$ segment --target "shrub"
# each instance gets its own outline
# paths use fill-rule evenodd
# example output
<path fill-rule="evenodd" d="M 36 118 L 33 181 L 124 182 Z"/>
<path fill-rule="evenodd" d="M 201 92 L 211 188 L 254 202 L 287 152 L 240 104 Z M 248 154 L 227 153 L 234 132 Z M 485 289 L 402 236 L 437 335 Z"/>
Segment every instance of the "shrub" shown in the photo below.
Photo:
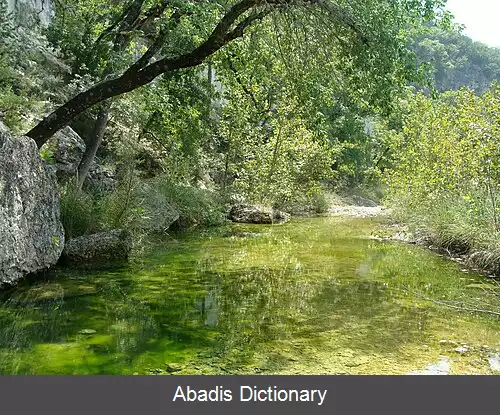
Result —
<path fill-rule="evenodd" d="M 149 198 L 162 197 L 166 202 L 165 207 L 170 215 L 172 211 L 177 212 L 178 216 L 176 223 L 182 227 L 188 227 L 192 225 L 213 226 L 221 224 L 225 221 L 227 214 L 227 209 L 224 205 L 218 194 L 209 190 L 201 189 L 186 185 L 174 184 L 164 177 L 159 177 L 150 183 L 150 188 L 153 192 L 153 196 L 148 196 Z"/>
<path fill-rule="evenodd" d="M 421 95 L 416 95 L 402 132 L 391 144 L 395 159 L 394 164 L 387 177 L 389 186 L 388 201 L 397 211 L 418 228 L 427 229 L 436 244 L 460 252 L 467 252 L 473 249 L 498 246 L 500 238 L 498 195 L 500 188 L 500 155 L 498 113 L 500 109 L 500 86 L 493 86 L 491 90 L 482 96 L 476 96 L 473 92 L 465 90 L 446 94 L 436 101 Z"/>
<path fill-rule="evenodd" d="M 61 187 L 61 219 L 65 232 L 66 238 L 69 239 L 82 235 L 96 232 L 100 230 L 99 221 L 100 211 L 97 199 L 90 194 L 78 188 L 74 182 L 69 182 Z"/>

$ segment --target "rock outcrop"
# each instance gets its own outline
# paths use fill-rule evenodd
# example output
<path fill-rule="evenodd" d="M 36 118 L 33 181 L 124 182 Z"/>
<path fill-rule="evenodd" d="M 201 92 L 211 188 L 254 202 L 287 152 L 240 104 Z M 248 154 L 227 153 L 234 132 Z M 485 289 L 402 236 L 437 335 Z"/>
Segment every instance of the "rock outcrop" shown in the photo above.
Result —
<path fill-rule="evenodd" d="M 85 141 L 71 128 L 67 126 L 53 135 L 42 148 L 42 152 L 46 152 L 49 159 L 48 167 L 54 171 L 58 179 L 61 183 L 74 179 L 78 173 L 78 168 L 85 152 L 86 148 Z M 85 181 L 85 187 L 93 191 L 106 192 L 111 192 L 115 190 L 116 186 L 115 172 L 113 168 L 99 164 L 94 160 L 91 165 L 88 175 Z"/>
<path fill-rule="evenodd" d="M 76 132 L 69 127 L 65 127 L 48 140 L 46 144 L 42 147 L 42 151 L 46 151 L 49 153 L 52 160 L 50 167 L 55 169 L 56 174 L 59 180 L 65 180 L 74 178 L 77 174 L 78 167 L 81 161 L 86 148 L 84 141 Z"/>
<path fill-rule="evenodd" d="M 59 196 L 55 177 L 47 168 L 39 155 L 38 149 L 34 141 L 28 137 L 12 137 L 4 126 L 0 126 L 0 285 L 14 283 L 27 274 L 36 272 L 55 264 L 59 258 L 64 246 L 64 233 L 60 218 Z"/>
<path fill-rule="evenodd" d="M 104 166 L 99 164 L 94 160 L 91 166 L 87 177 L 85 181 L 85 187 L 100 192 L 113 192 L 116 188 L 117 182 L 115 176 L 116 175 L 114 169 L 108 166 Z"/>
<path fill-rule="evenodd" d="M 233 222 L 246 223 L 267 224 L 287 222 L 290 218 L 290 214 L 274 209 L 267 208 L 251 205 L 239 204 L 233 206 L 230 211 L 229 217 Z"/>
<path fill-rule="evenodd" d="M 132 248 L 132 237 L 129 231 L 118 229 L 115 230 L 77 237 L 67 241 L 63 254 L 63 260 L 66 262 L 84 264 L 93 262 L 97 263 L 119 261 L 127 259 Z"/>
<path fill-rule="evenodd" d="M 354 201 L 357 206 L 368 207 L 377 207 L 378 205 L 377 203 L 369 199 L 355 195 L 353 196 L 352 197 L 353 202 Z"/>

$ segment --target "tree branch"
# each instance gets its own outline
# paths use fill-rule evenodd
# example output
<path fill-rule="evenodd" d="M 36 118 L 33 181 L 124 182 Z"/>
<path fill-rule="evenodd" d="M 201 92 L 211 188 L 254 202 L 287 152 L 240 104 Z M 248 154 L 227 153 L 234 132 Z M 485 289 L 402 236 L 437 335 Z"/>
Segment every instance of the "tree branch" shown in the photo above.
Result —
<path fill-rule="evenodd" d="M 229 10 L 222 18 L 206 41 L 190 52 L 174 58 L 164 58 L 150 64 L 139 71 L 127 72 L 116 78 L 102 82 L 79 94 L 45 118 L 25 135 L 35 140 L 39 148 L 56 132 L 68 124 L 73 118 L 92 106 L 107 99 L 133 90 L 150 82 L 159 75 L 169 71 L 196 66 L 202 63 L 206 58 L 214 53 L 231 40 L 236 38 L 235 34 L 244 35 L 240 29 L 228 36 L 231 27 L 240 16 L 253 7 L 262 4 L 262 0 L 243 0 L 233 6 Z"/>
<path fill-rule="evenodd" d="M 120 76 L 106 80 L 77 95 L 69 101 L 58 108 L 27 133 L 29 137 L 34 138 L 39 148 L 56 132 L 65 126 L 75 117 L 87 109 L 98 103 L 130 91 L 147 84 L 161 74 L 178 69 L 197 66 L 228 43 L 244 35 L 245 30 L 255 22 L 262 19 L 274 10 L 292 5 L 316 4 L 330 11 L 337 20 L 343 24 L 347 25 L 363 39 L 360 31 L 346 10 L 326 0 L 241 0 L 230 8 L 221 19 L 207 39 L 192 51 L 176 57 L 165 57 L 139 69 L 153 52 L 157 45 L 143 56 L 133 70 L 127 70 Z M 134 22 L 138 19 L 137 6 L 143 4 L 144 0 L 135 0 L 133 10 L 130 10 L 122 27 L 126 30 L 130 28 L 129 22 Z M 251 10 L 255 11 L 237 24 L 237 22 L 245 13 Z M 257 11 L 262 6 L 263 10 Z"/>
<path fill-rule="evenodd" d="M 133 64 L 125 71 L 125 74 L 130 73 L 136 72 L 142 69 L 149 64 L 150 61 L 154 56 L 161 48 L 169 32 L 174 29 L 169 29 L 163 28 L 160 32 L 156 37 L 154 41 L 144 54 Z M 172 16 L 173 22 L 177 25 L 180 21 L 183 14 L 177 11 Z"/>
<path fill-rule="evenodd" d="M 305 0 L 313 5 L 316 5 L 322 9 L 326 11 L 340 23 L 346 26 L 352 30 L 357 36 L 360 41 L 366 45 L 369 45 L 369 39 L 364 35 L 362 30 L 358 26 L 354 19 L 346 9 L 328 0 Z"/>

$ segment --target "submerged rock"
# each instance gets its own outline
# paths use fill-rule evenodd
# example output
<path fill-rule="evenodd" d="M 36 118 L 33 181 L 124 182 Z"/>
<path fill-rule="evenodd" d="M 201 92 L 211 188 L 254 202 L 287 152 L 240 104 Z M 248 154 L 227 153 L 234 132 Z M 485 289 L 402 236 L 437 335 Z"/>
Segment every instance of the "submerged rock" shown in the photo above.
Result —
<path fill-rule="evenodd" d="M 468 346 L 467 345 L 463 345 L 454 349 L 455 352 L 460 354 L 464 354 L 468 352 L 469 350 Z"/>
<path fill-rule="evenodd" d="M 269 224 L 276 223 L 283 223 L 289 220 L 290 216 L 289 214 L 275 209 L 265 208 L 257 206 L 240 204 L 232 207 L 229 214 L 230 219 L 234 222 L 243 223 Z"/>
<path fill-rule="evenodd" d="M 83 329 L 77 332 L 80 334 L 87 335 L 92 335 L 97 333 L 97 331 L 93 329 Z"/>
<path fill-rule="evenodd" d="M 111 231 L 82 236 L 69 240 L 64 248 L 63 257 L 66 262 L 78 263 L 97 262 L 122 260 L 127 259 L 132 248 L 132 236 L 127 230 L 116 229 Z"/>
<path fill-rule="evenodd" d="M 170 363 L 166 364 L 166 370 L 168 373 L 172 373 L 180 371 L 184 369 L 184 366 L 180 364 L 176 363 Z"/>
<path fill-rule="evenodd" d="M 451 369 L 450 360 L 446 356 L 441 356 L 439 362 L 428 365 L 425 369 L 418 371 L 409 372 L 408 375 L 448 375 Z"/>
<path fill-rule="evenodd" d="M 0 285 L 14 283 L 27 274 L 42 270 L 56 263 L 60 256 L 64 246 L 64 233 L 60 218 L 59 196 L 55 176 L 48 170 L 40 156 L 35 141 L 28 137 L 13 137 L 3 125 L 0 129 Z"/>

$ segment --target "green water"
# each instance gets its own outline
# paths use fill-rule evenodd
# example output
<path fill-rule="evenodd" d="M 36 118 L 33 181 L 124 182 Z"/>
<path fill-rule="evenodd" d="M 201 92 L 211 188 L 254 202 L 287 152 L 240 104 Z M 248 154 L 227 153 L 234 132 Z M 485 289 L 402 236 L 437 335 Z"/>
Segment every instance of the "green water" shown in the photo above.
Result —
<path fill-rule="evenodd" d="M 398 242 L 386 242 L 367 238 L 378 225 L 375 219 L 314 218 L 294 221 L 284 225 L 233 225 L 215 230 L 178 235 L 161 243 L 147 256 L 123 268 L 91 271 L 62 269 L 52 272 L 46 280 L 22 286 L 5 295 L 0 305 L 0 374 L 167 374 L 167 365 L 180 374 L 337 374 L 341 373 L 364 374 L 410 373 L 447 358 L 451 373 L 495 373 L 488 361 L 500 345 L 500 321 L 498 317 L 447 308 L 421 297 L 488 304 L 497 301 L 487 281 L 478 276 L 462 272 L 459 265 L 418 247 Z M 455 352 L 457 346 L 440 340 L 467 344 L 467 353 Z"/>

